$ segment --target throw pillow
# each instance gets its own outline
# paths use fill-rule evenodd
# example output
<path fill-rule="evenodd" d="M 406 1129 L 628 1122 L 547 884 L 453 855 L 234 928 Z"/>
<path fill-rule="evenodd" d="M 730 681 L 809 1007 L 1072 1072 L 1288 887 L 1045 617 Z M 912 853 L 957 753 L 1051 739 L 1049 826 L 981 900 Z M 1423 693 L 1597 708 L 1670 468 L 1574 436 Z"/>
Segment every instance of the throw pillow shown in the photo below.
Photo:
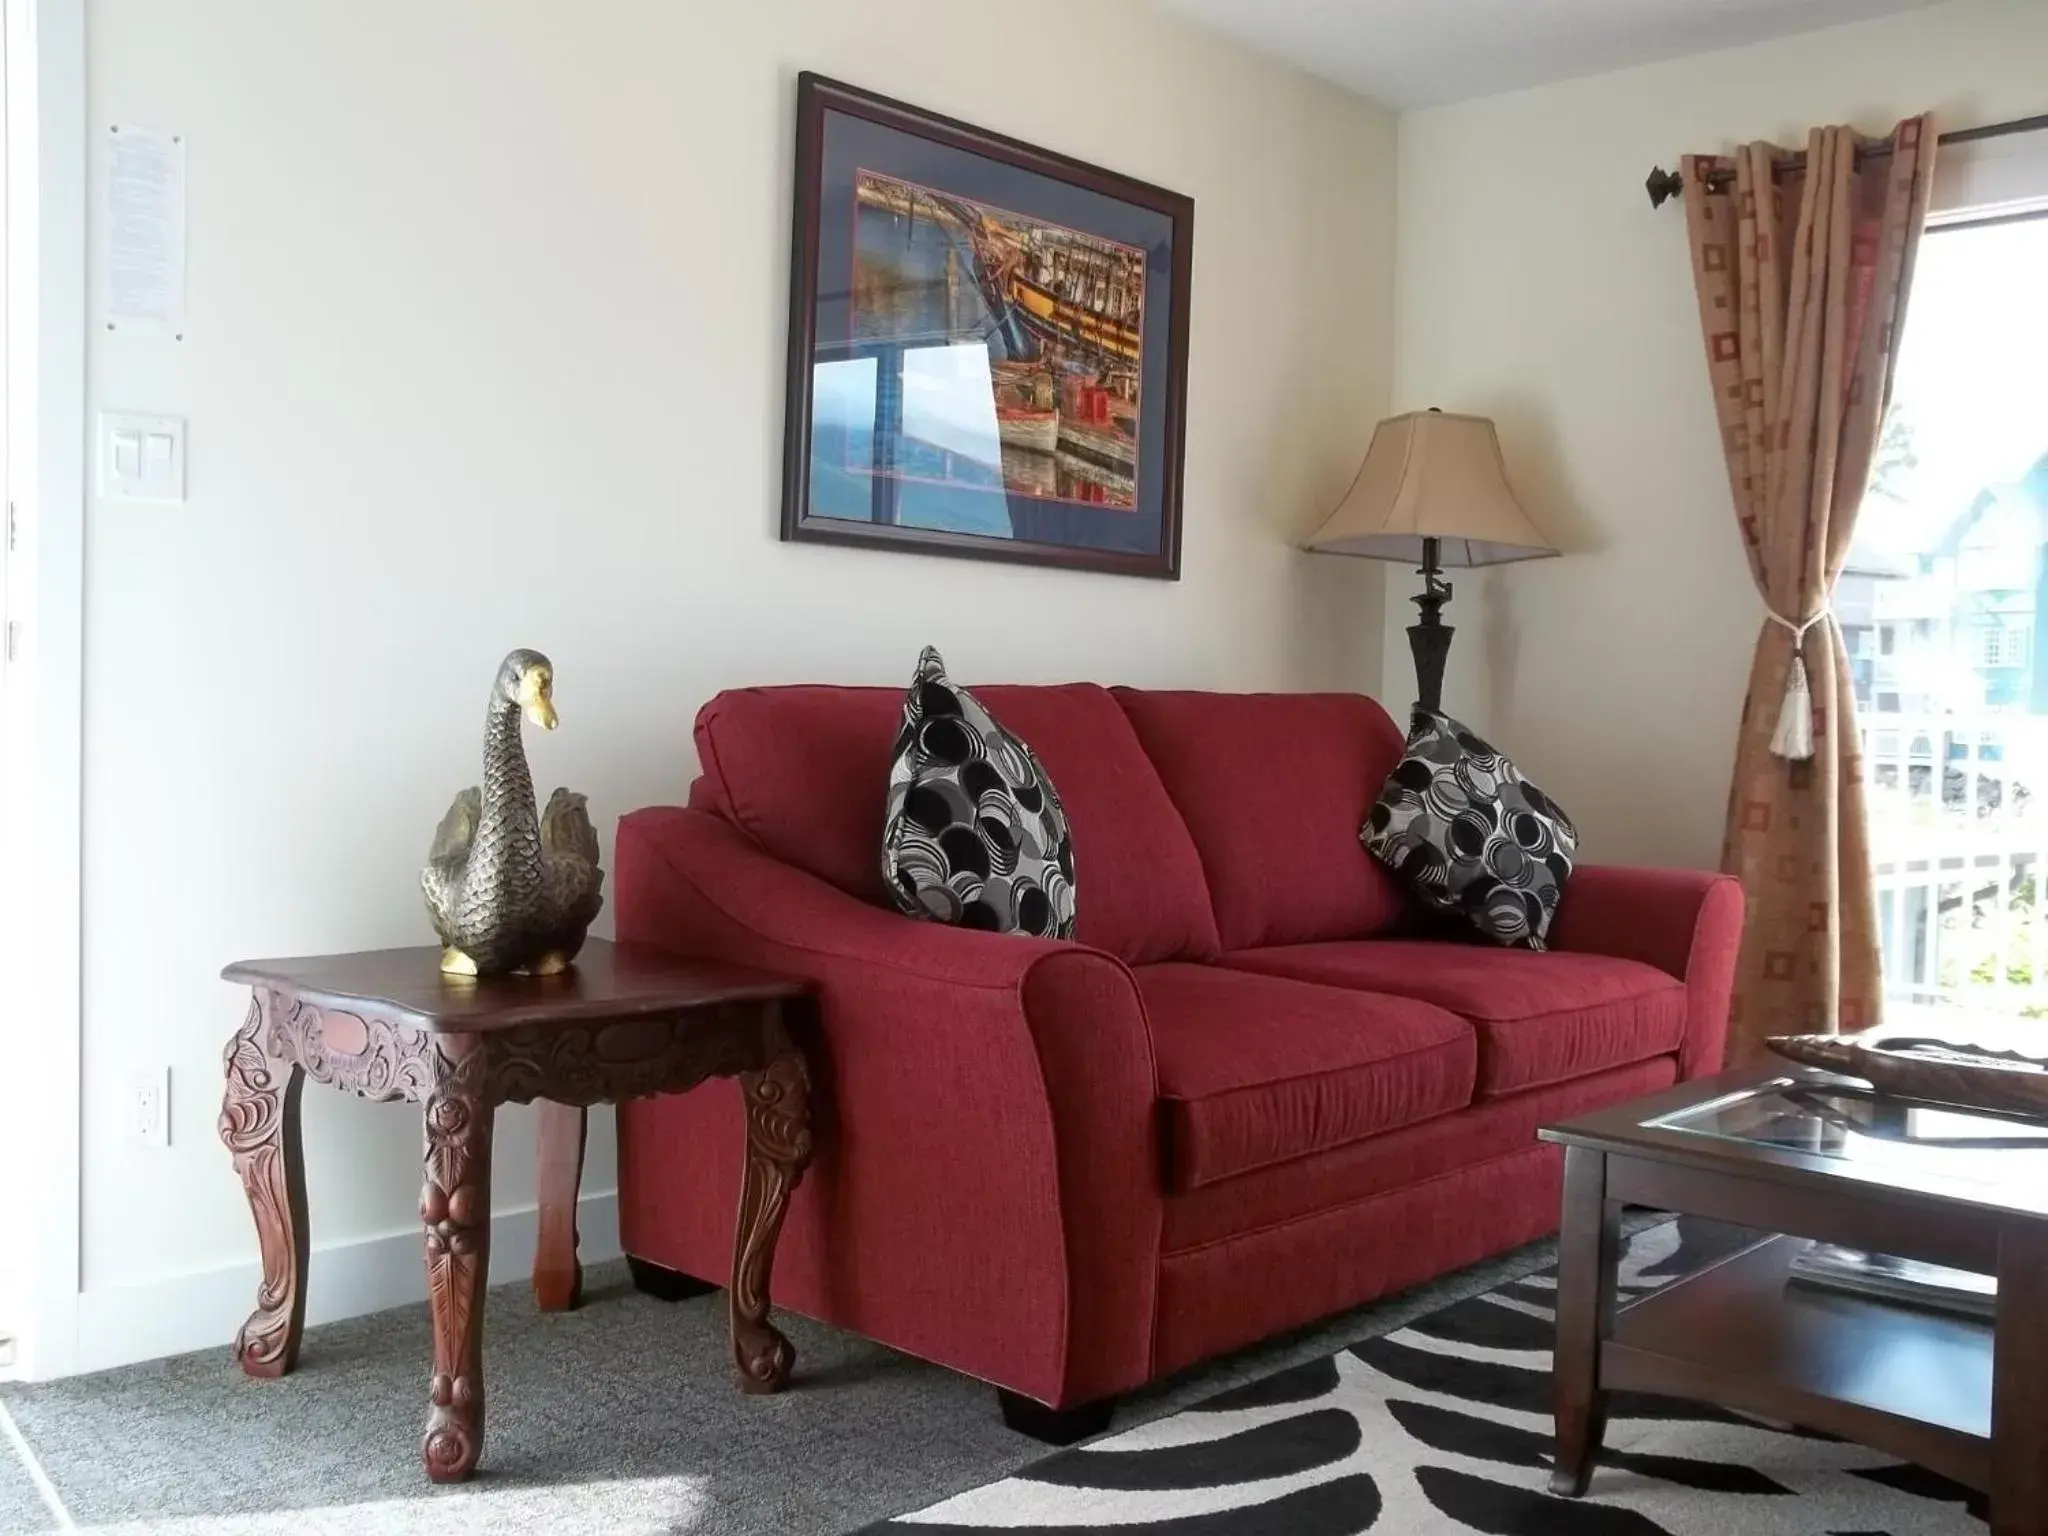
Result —
<path fill-rule="evenodd" d="M 907 695 L 890 768 L 881 869 L 894 901 L 905 914 L 976 929 L 1070 939 L 1075 927 L 1074 859 L 1068 823 L 1051 782 L 1027 745 L 1000 725 L 971 693 L 949 682 L 939 651 L 926 647 Z"/>
<path fill-rule="evenodd" d="M 1578 833 L 1569 818 L 1501 753 L 1450 717 L 1417 707 L 1402 759 L 1390 775 L 1360 835 L 1367 848 L 1426 904 L 1441 911 L 1462 913 L 1479 931 L 1502 945 L 1542 950 L 1561 891 L 1571 872 Z"/>

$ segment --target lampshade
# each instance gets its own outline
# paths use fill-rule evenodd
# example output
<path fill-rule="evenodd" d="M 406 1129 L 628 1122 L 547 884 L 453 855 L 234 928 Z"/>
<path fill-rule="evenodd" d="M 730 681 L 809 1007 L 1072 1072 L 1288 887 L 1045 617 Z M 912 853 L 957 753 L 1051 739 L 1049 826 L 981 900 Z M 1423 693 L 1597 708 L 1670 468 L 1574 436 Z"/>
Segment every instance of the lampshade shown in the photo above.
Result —
<path fill-rule="evenodd" d="M 1483 417 L 1431 411 L 1396 416 L 1379 423 L 1357 478 L 1337 508 L 1305 546 L 1309 549 L 1419 564 L 1425 538 L 1439 539 L 1439 559 L 1445 567 L 1466 567 L 1554 555 L 1559 552 L 1520 507 L 1509 484 L 1493 422 Z"/>

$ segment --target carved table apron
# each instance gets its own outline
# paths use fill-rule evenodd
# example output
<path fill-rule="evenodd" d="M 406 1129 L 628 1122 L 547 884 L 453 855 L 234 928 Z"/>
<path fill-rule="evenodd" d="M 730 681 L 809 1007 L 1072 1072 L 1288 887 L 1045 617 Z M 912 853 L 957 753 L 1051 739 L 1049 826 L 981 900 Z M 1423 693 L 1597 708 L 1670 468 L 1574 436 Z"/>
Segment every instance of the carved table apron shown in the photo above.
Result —
<path fill-rule="evenodd" d="M 497 1104 L 541 1100 L 540 1245 L 533 1282 L 543 1310 L 575 1306 L 581 1286 L 573 1223 L 586 1105 L 688 1089 L 714 1077 L 737 1077 L 745 1097 L 748 1141 L 729 1298 L 732 1347 L 742 1386 L 751 1392 L 776 1392 L 791 1373 L 795 1350 L 768 1319 L 773 1254 L 787 1203 L 812 1155 L 808 1069 L 788 1027 L 791 1013 L 810 1006 L 798 983 L 783 997 L 750 997 L 633 1013 L 469 1030 L 413 1022 L 402 1005 L 381 1013 L 374 999 L 309 1000 L 290 987 L 254 980 L 251 1011 L 225 1051 L 226 1090 L 219 1128 L 248 1194 L 259 1238 L 263 1275 L 255 1309 L 234 1340 L 235 1357 L 251 1376 L 280 1377 L 295 1366 L 304 1322 L 308 1227 L 299 1104 L 305 1077 L 363 1098 L 418 1104 L 425 1126 L 425 1182 L 420 1196 L 435 1352 L 422 1460 L 434 1481 L 460 1481 L 474 1472 L 483 1443 L 482 1320 L 488 1269 L 492 1128 Z M 251 979 L 249 967 L 230 967 L 230 979 Z"/>

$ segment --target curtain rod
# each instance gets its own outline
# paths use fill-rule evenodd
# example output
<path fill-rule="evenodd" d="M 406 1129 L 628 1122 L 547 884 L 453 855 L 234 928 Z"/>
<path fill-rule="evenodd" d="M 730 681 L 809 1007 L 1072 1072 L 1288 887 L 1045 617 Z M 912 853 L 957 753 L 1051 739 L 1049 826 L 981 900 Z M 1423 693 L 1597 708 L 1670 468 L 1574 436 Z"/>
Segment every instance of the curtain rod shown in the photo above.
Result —
<path fill-rule="evenodd" d="M 2048 131 L 2048 113 L 2011 121 L 1944 133 L 1936 141 L 1942 145 L 1951 145 L 2031 132 Z M 1685 185 L 1683 175 L 1656 166 L 1644 183 L 1652 206 L 1658 208 L 1669 200 L 1682 196 Z M 1772 161 L 1773 173 L 1795 170 L 1804 166 L 1806 157 L 1803 151 L 1779 156 Z M 1857 150 L 1858 162 L 1888 156 L 1892 151 L 1888 141 Z M 1735 179 L 1734 171 L 1723 170 L 1708 173 L 1704 179 L 1709 187 L 1726 185 Z"/>

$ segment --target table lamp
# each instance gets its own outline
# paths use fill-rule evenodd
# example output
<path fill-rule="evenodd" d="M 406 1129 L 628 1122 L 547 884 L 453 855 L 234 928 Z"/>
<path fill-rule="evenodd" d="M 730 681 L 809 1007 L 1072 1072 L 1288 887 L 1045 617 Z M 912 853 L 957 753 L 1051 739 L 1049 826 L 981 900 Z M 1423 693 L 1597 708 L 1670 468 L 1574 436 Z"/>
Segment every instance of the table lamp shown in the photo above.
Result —
<path fill-rule="evenodd" d="M 1444 567 L 1470 567 L 1554 555 L 1559 552 L 1521 508 L 1508 482 L 1495 427 L 1488 418 L 1432 410 L 1396 416 L 1379 423 L 1357 477 L 1340 504 L 1305 546 L 1309 551 L 1355 555 L 1418 564 L 1424 589 L 1414 597 L 1421 616 L 1408 630 L 1416 668 L 1419 704 L 1432 711 L 1440 711 L 1442 678 L 1454 629 L 1441 621 L 1441 609 L 1454 590 L 1442 577 Z"/>

